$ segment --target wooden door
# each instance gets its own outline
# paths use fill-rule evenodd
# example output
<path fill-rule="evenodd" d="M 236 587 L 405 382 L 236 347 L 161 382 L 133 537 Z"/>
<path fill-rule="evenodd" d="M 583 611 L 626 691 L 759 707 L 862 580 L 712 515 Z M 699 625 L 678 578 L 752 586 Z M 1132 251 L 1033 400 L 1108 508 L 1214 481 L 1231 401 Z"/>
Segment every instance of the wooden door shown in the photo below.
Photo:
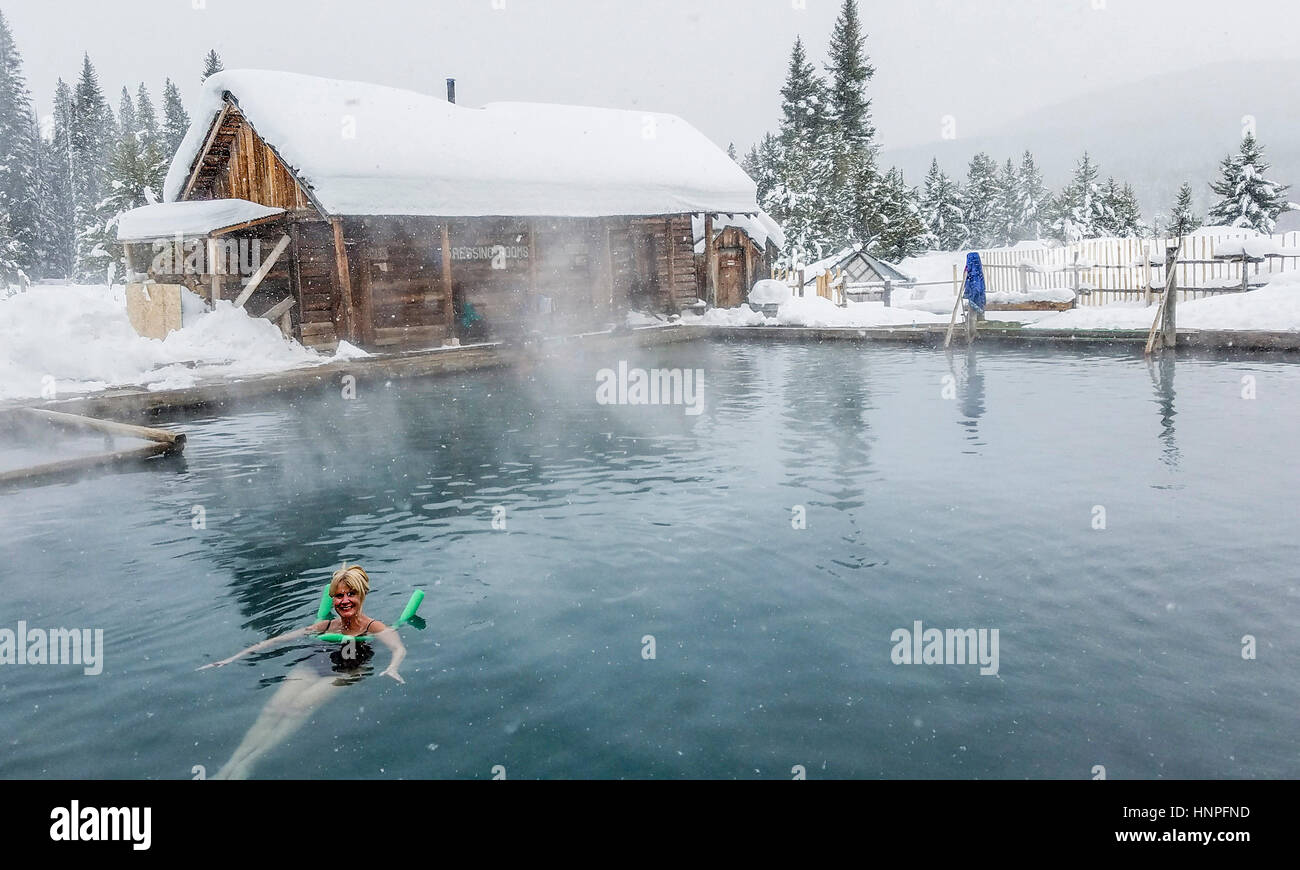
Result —
<path fill-rule="evenodd" d="M 742 248 L 728 247 L 719 249 L 718 260 L 717 308 L 734 308 L 741 304 L 746 297 L 744 252 Z"/>

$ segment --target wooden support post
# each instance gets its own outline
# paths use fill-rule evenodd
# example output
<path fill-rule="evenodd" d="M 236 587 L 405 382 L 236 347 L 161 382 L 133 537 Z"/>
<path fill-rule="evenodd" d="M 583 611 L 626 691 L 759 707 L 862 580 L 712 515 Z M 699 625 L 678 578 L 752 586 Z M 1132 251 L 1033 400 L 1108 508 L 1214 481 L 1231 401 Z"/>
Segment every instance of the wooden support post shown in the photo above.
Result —
<path fill-rule="evenodd" d="M 675 249 L 672 219 L 665 219 L 665 237 L 667 264 L 667 276 L 668 290 L 667 295 L 670 305 L 675 305 Z"/>
<path fill-rule="evenodd" d="M 1176 348 L 1176 314 L 1177 292 L 1177 278 L 1176 265 L 1179 248 L 1176 244 L 1166 249 L 1166 267 L 1168 278 L 1165 292 L 1162 337 L 1162 346 L 1171 349 Z"/>
<path fill-rule="evenodd" d="M 234 301 L 235 307 L 242 307 L 255 291 L 273 267 L 282 253 L 287 249 L 291 241 L 291 237 L 286 234 L 279 241 L 270 254 L 250 279 L 248 283 Z"/>
<path fill-rule="evenodd" d="M 441 277 L 446 305 L 446 313 L 445 320 L 447 331 L 447 344 L 454 344 L 458 343 L 455 318 L 450 233 L 449 222 L 445 220 L 440 225 L 440 245 Z"/>
<path fill-rule="evenodd" d="M 128 242 L 123 245 L 123 250 L 125 266 L 125 274 L 123 283 L 128 284 L 133 282 L 135 273 L 132 252 L 132 244 Z"/>
<path fill-rule="evenodd" d="M 261 315 L 260 317 L 271 321 L 275 321 L 283 316 L 287 316 L 290 310 L 296 304 L 296 300 L 290 296 L 285 298 Z"/>
<path fill-rule="evenodd" d="M 527 227 L 529 242 L 529 314 L 534 315 L 538 314 L 540 305 L 537 266 L 536 224 L 536 220 L 528 220 Z"/>
<path fill-rule="evenodd" d="M 713 213 L 706 213 L 704 223 L 705 258 L 706 268 L 705 302 L 711 307 L 716 307 L 716 292 L 717 284 L 716 269 L 717 265 L 713 240 Z M 802 295 L 802 278 L 801 281 L 801 290 L 800 295 Z"/>
<path fill-rule="evenodd" d="M 1150 259 L 1151 251 L 1149 243 L 1144 243 L 1142 247 L 1143 259 L 1143 272 L 1144 292 L 1143 294 L 1145 307 L 1150 307 L 1152 303 L 1151 284 L 1151 263 Z"/>
<path fill-rule="evenodd" d="M 291 248 L 290 255 L 290 268 L 292 289 L 298 302 L 298 306 L 300 323 L 305 320 L 305 314 L 306 310 L 302 287 L 300 263 L 300 236 L 298 226 L 296 222 L 290 225 Z M 290 324 L 290 329 L 285 331 L 288 337 L 294 337 L 291 331 L 291 315 L 286 313 L 284 317 L 286 323 Z"/>
<path fill-rule="evenodd" d="M 892 280 L 887 278 L 885 281 L 882 295 L 883 307 L 887 308 L 891 307 L 892 301 Z"/>
<path fill-rule="evenodd" d="M 206 242 L 206 270 L 210 276 L 210 302 L 214 307 L 221 298 L 221 279 L 218 266 L 218 240 L 209 238 Z"/>
<path fill-rule="evenodd" d="M 355 322 L 349 266 L 341 218 L 332 218 L 331 222 L 333 233 L 335 253 L 335 264 L 342 304 L 344 338 L 352 343 L 358 341 Z"/>

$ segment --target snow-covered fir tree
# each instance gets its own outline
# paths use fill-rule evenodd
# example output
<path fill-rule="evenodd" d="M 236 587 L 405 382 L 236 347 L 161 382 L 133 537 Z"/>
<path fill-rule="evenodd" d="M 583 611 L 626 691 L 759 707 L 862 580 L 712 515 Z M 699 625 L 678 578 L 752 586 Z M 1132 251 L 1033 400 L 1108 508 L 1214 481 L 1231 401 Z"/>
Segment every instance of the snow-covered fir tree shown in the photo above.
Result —
<path fill-rule="evenodd" d="M 164 157 L 168 162 L 174 156 L 185 136 L 190 124 L 190 119 L 182 103 L 179 90 L 169 77 L 165 82 L 163 128 L 162 132 Z"/>
<path fill-rule="evenodd" d="M 1286 193 L 1290 187 L 1269 180 L 1266 175 L 1271 166 L 1263 160 L 1263 150 L 1253 135 L 1248 133 L 1243 140 L 1238 154 L 1229 156 L 1221 162 L 1221 178 L 1210 186 L 1219 199 L 1212 205 L 1207 217 L 1212 224 L 1254 229 L 1259 232 L 1269 234 L 1273 232 L 1277 217 L 1289 208 Z"/>
<path fill-rule="evenodd" d="M 1053 204 L 1054 219 L 1052 225 L 1058 239 L 1069 244 L 1086 238 L 1095 238 L 1100 236 L 1099 226 L 1105 222 L 1102 190 L 1098 183 L 1099 170 L 1086 151 L 1078 164 L 1070 181 Z"/>
<path fill-rule="evenodd" d="M 863 242 L 869 247 L 880 232 L 880 175 L 877 166 L 877 148 L 867 89 L 874 72 L 865 51 L 866 37 L 863 31 L 856 0 L 844 0 L 830 39 L 828 73 L 830 77 L 828 119 L 831 124 L 827 139 L 832 156 L 833 175 L 830 187 L 831 197 L 826 203 L 832 218 L 830 231 L 836 242 Z"/>
<path fill-rule="evenodd" d="M 1018 219 L 1015 235 L 1018 240 L 1038 240 L 1042 239 L 1048 227 L 1052 200 L 1051 194 L 1044 184 L 1041 172 L 1037 167 L 1030 151 L 1026 150 L 1023 155 L 1019 171 L 1019 178 L 1017 211 Z"/>
<path fill-rule="evenodd" d="M 56 86 L 52 124 L 47 136 L 41 139 L 38 155 L 38 184 L 40 208 L 38 239 L 41 266 L 39 277 L 72 280 L 75 272 L 76 256 L 76 210 L 73 192 L 76 157 L 72 140 L 73 97 L 71 88 L 60 78 Z"/>
<path fill-rule="evenodd" d="M 38 137 L 34 135 L 32 103 L 22 70 L 22 60 L 6 20 L 0 12 L 0 215 L 5 221 L 4 251 L 0 253 L 11 276 L 16 268 L 29 275 L 37 266 L 39 207 L 37 192 Z"/>
<path fill-rule="evenodd" d="M 814 261 L 825 254 L 832 244 L 825 205 L 828 199 L 826 187 L 832 176 L 832 166 L 826 140 L 829 124 L 826 86 L 807 58 L 801 39 L 797 38 L 792 50 L 786 81 L 782 89 L 782 118 L 777 139 L 779 146 L 773 182 L 761 206 L 783 224 L 786 236 L 786 248 L 783 252 L 782 263 L 794 267 Z"/>
<path fill-rule="evenodd" d="M 873 249 L 886 261 L 897 262 L 922 252 L 926 248 L 927 227 L 921 215 L 921 207 L 916 189 L 907 185 L 900 170 L 892 167 L 883 178 L 880 185 L 881 217 L 881 230 Z"/>
<path fill-rule="evenodd" d="M 0 209 L 0 298 L 6 296 L 12 289 L 25 287 L 31 280 L 20 262 L 20 247 L 10 228 L 9 214 Z"/>
<path fill-rule="evenodd" d="M 968 232 L 965 222 L 964 198 L 961 189 L 940 168 L 936 157 L 932 163 L 925 180 L 921 202 L 921 216 L 929 230 L 924 245 L 935 250 L 957 251 L 967 246 Z"/>
<path fill-rule="evenodd" d="M 137 91 L 135 103 L 141 150 L 141 160 L 148 183 L 147 187 L 151 201 L 161 201 L 163 184 L 168 168 L 170 155 L 164 154 L 163 136 L 154 105 L 146 86 L 142 82 Z"/>
<path fill-rule="evenodd" d="M 77 281 L 87 282 L 103 280 L 109 260 L 109 205 L 105 198 L 109 192 L 108 170 L 117 137 L 113 114 L 100 88 L 97 75 L 88 55 L 84 58 L 82 73 L 73 91 L 70 126 L 73 162 L 72 169 L 72 189 L 77 237 L 75 275 Z"/>
<path fill-rule="evenodd" d="M 998 176 L 1001 199 L 997 216 L 998 220 L 995 245 L 1002 246 L 1012 245 L 1020 240 L 1019 229 L 1023 222 L 1020 209 L 1023 198 L 1021 190 L 1022 181 L 1018 170 L 1013 161 L 1008 157 Z"/>
<path fill-rule="evenodd" d="M 736 163 L 740 163 L 740 161 L 734 142 L 728 143 L 727 152 L 728 156 Z"/>
<path fill-rule="evenodd" d="M 1120 185 L 1113 176 L 1108 178 L 1106 185 L 1102 189 L 1102 215 L 1096 226 L 1100 236 L 1127 238 L 1145 236 L 1148 230 L 1141 216 L 1140 207 L 1133 189 L 1129 184 Z"/>
<path fill-rule="evenodd" d="M 224 66 L 219 55 L 215 49 L 211 49 L 204 59 L 204 67 L 201 80 L 205 82 L 210 76 L 223 71 Z"/>
<path fill-rule="evenodd" d="M 1173 208 L 1167 229 L 1171 235 L 1180 236 L 1188 234 L 1202 226 L 1202 220 L 1195 212 L 1192 199 L 1192 189 L 1190 183 L 1184 182 L 1181 186 Z"/>
<path fill-rule="evenodd" d="M 37 268 L 33 278 L 55 278 L 70 279 L 72 271 L 74 238 L 72 230 L 74 223 L 69 183 L 70 179 L 66 127 L 62 128 L 56 123 L 49 138 L 40 136 L 38 124 L 33 118 L 33 126 L 37 133 L 37 199 L 40 206 L 38 212 L 36 252 Z M 68 94 L 66 84 L 60 82 L 66 99 Z"/>
<path fill-rule="evenodd" d="M 124 87 L 121 94 L 118 118 L 118 140 L 110 161 L 104 213 L 107 219 L 104 247 L 116 261 L 122 263 L 122 246 L 116 242 L 117 219 L 124 212 L 159 200 L 153 191 L 157 181 L 160 158 L 156 146 L 150 147 L 150 142 L 157 139 L 157 127 L 151 104 L 148 105 L 147 117 L 143 124 L 128 90 Z"/>
<path fill-rule="evenodd" d="M 1001 243 L 1000 228 L 1005 224 L 1001 213 L 1004 198 L 997 164 L 990 156 L 981 152 L 970 161 L 965 189 L 966 205 L 966 223 L 970 236 L 969 245 L 973 248 L 985 248 L 995 246 Z"/>

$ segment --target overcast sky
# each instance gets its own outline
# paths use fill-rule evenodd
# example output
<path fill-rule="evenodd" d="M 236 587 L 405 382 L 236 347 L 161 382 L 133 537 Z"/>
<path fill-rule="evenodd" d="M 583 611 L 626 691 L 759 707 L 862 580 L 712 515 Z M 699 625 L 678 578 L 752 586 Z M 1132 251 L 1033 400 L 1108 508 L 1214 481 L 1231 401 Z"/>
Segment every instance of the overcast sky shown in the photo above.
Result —
<path fill-rule="evenodd" d="M 89 52 L 114 108 L 122 86 L 145 82 L 159 101 L 164 76 L 173 77 L 192 106 L 206 50 L 215 46 L 228 68 L 253 67 L 363 80 L 442 95 L 446 76 L 458 78 L 460 102 L 471 106 L 497 100 L 543 101 L 648 109 L 680 114 L 724 147 L 731 140 L 743 151 L 778 120 L 780 89 L 794 36 L 802 35 L 814 60 L 823 63 L 839 0 L 236 0 L 0 0 L 23 57 L 27 78 L 42 114 L 49 113 L 56 80 L 75 80 L 83 52 Z M 1001 123 L 1036 108 L 1107 86 L 1265 51 L 1272 57 L 1300 58 L 1292 4 L 1277 0 L 997 0 L 859 0 L 876 74 L 870 93 L 882 145 L 892 147 L 938 139 L 943 115 L 957 117 L 964 135 L 995 131 Z"/>

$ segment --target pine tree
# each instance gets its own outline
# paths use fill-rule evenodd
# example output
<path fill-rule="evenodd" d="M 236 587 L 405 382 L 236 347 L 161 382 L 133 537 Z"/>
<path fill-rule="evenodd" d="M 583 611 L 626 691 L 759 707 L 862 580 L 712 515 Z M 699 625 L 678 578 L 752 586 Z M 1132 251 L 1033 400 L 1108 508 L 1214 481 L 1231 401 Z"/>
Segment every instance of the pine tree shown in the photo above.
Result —
<path fill-rule="evenodd" d="M 832 160 L 831 194 L 826 204 L 830 211 L 830 232 L 837 242 L 862 242 L 868 245 L 881 233 L 879 191 L 882 187 L 877 161 L 876 131 L 871 118 L 871 100 L 866 97 L 868 86 L 875 71 L 868 60 L 865 49 L 866 37 L 863 33 L 856 0 L 844 0 L 830 40 L 829 121 L 831 125 L 827 138 Z"/>
<path fill-rule="evenodd" d="M 1246 134 L 1237 155 L 1231 155 L 1222 161 L 1220 181 L 1211 184 L 1212 189 L 1220 198 L 1210 209 L 1207 219 L 1214 224 L 1253 229 L 1264 234 L 1272 234 L 1278 215 L 1290 208 L 1286 196 L 1289 186 L 1279 185 L 1265 177 L 1271 166 L 1263 160 L 1263 150 L 1252 134 Z"/>
<path fill-rule="evenodd" d="M 163 183 L 168 169 L 169 159 L 164 153 L 163 136 L 152 100 L 145 85 L 141 83 L 137 91 L 136 102 L 137 123 L 139 131 L 143 177 L 147 179 L 146 196 L 151 203 L 161 201 Z"/>
<path fill-rule="evenodd" d="M 0 292 L 7 296 L 11 288 L 23 288 L 31 281 L 20 261 L 20 247 L 10 228 L 9 214 L 0 209 Z"/>
<path fill-rule="evenodd" d="M 740 163 L 737 151 L 733 142 L 727 146 L 727 155 L 735 162 Z"/>
<path fill-rule="evenodd" d="M 72 169 L 72 187 L 77 237 L 75 277 L 79 281 L 96 281 L 102 278 L 110 256 L 109 251 L 108 204 L 105 199 L 108 189 L 108 169 L 116 136 L 116 122 L 100 88 L 94 68 L 87 55 L 84 59 L 82 73 L 73 92 L 70 128 L 73 160 Z"/>
<path fill-rule="evenodd" d="M 921 216 L 927 226 L 928 232 L 925 242 L 927 246 L 938 250 L 949 251 L 961 250 L 967 245 L 968 233 L 965 221 L 964 200 L 960 189 L 940 168 L 936 158 L 932 160 L 932 164 L 925 180 L 921 206 Z"/>
<path fill-rule="evenodd" d="M 1041 240 L 1048 225 L 1051 208 L 1051 194 L 1044 185 L 1041 173 L 1036 166 L 1032 155 L 1027 149 L 1023 154 L 1019 174 L 1019 201 L 1017 205 L 1018 221 L 1015 234 L 1018 240 Z"/>
<path fill-rule="evenodd" d="M 1099 233 L 1105 236 L 1125 238 L 1135 237 L 1139 238 L 1145 236 L 1148 228 L 1142 220 L 1140 209 L 1134 190 L 1130 184 L 1119 185 L 1114 178 L 1110 177 L 1102 191 L 1102 216 L 1097 226 Z"/>
<path fill-rule="evenodd" d="M 9 266 L 5 267 L 11 279 L 17 269 L 28 275 L 35 270 L 38 244 L 39 203 L 36 194 L 37 182 L 38 138 L 33 132 L 31 99 L 22 70 L 21 57 L 4 16 L 0 12 L 0 215 L 6 222 L 0 255 Z"/>
<path fill-rule="evenodd" d="M 768 203 L 773 191 L 779 183 L 779 172 L 784 160 L 779 141 L 772 133 L 765 133 L 762 139 L 754 146 L 746 157 L 743 167 L 747 173 L 756 182 L 758 203 Z"/>
<path fill-rule="evenodd" d="M 1061 241 L 1071 243 L 1086 238 L 1094 238 L 1100 235 L 1098 225 L 1104 222 L 1102 192 L 1097 181 L 1099 173 L 1086 151 L 1077 166 L 1071 181 L 1053 204 L 1054 220 L 1052 225 Z"/>
<path fill-rule="evenodd" d="M 990 157 L 982 152 L 975 155 L 969 166 L 967 182 L 965 187 L 966 203 L 966 222 L 970 236 L 970 247 L 975 248 L 988 248 L 1000 244 L 999 228 L 1005 224 L 1001 214 L 1003 198 L 997 163 Z"/>
<path fill-rule="evenodd" d="M 204 68 L 201 81 L 206 81 L 210 76 L 223 71 L 224 67 L 220 57 L 215 49 L 211 49 L 204 59 Z"/>
<path fill-rule="evenodd" d="M 179 91 L 175 84 L 168 78 L 165 83 L 164 99 L 163 152 L 166 160 L 170 161 L 177 152 L 190 126 L 190 119 L 182 103 Z"/>
<path fill-rule="evenodd" d="M 1194 211 L 1192 199 L 1192 189 L 1190 183 L 1184 182 L 1179 191 L 1170 220 L 1169 231 L 1172 235 L 1181 236 L 1188 234 L 1202 226 L 1202 221 Z"/>
<path fill-rule="evenodd" d="M 73 98 L 71 88 L 60 78 L 57 83 L 54 103 L 53 124 L 49 139 L 42 139 L 39 154 L 38 184 L 40 208 L 39 250 L 42 267 L 39 271 L 41 277 L 74 280 L 77 242 L 74 188 L 74 173 L 76 158 L 72 140 Z"/>
<path fill-rule="evenodd" d="M 998 178 L 1001 200 L 998 206 L 996 244 L 1000 246 L 1010 246 L 1020 241 L 1019 230 L 1024 218 L 1019 211 L 1024 197 L 1021 190 L 1022 180 L 1018 171 L 1012 160 L 1008 158 Z"/>
<path fill-rule="evenodd" d="M 797 38 L 791 54 L 787 78 L 782 90 L 782 118 L 778 137 L 779 151 L 774 180 L 762 207 L 784 225 L 787 243 L 782 260 L 787 266 L 810 262 L 822 257 L 831 244 L 827 218 L 825 182 L 831 175 L 831 161 L 826 146 L 826 133 L 828 128 L 826 87 L 806 58 L 802 42 Z"/>
<path fill-rule="evenodd" d="M 152 195 L 150 188 L 157 168 L 145 151 L 145 143 L 148 136 L 140 123 L 136 108 L 128 91 L 124 86 L 121 94 L 118 118 L 118 139 L 108 169 L 108 186 L 105 196 L 106 233 L 103 245 L 112 258 L 122 264 L 122 248 L 116 239 L 117 221 L 121 214 L 149 203 Z"/>
<path fill-rule="evenodd" d="M 884 259 L 895 263 L 924 251 L 927 232 L 927 227 L 922 217 L 916 189 L 906 185 L 903 175 L 897 168 L 890 168 L 881 182 L 882 229 L 873 250 Z"/>

